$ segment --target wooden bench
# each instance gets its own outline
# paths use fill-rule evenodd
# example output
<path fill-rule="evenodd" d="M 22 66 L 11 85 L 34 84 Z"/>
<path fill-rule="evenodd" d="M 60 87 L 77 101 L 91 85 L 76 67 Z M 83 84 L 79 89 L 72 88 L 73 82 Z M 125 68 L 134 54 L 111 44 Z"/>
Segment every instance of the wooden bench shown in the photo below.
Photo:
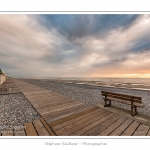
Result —
<path fill-rule="evenodd" d="M 129 105 L 131 105 L 131 116 L 133 116 L 137 114 L 138 113 L 137 111 L 137 107 L 141 107 L 140 108 L 144 107 L 143 103 L 142 105 L 142 101 L 141 97 L 132 96 L 128 95 L 121 94 L 108 92 L 102 91 L 101 92 L 101 93 L 104 99 L 105 103 L 104 107 L 108 107 L 111 106 L 111 101 L 115 101 L 121 103 Z"/>

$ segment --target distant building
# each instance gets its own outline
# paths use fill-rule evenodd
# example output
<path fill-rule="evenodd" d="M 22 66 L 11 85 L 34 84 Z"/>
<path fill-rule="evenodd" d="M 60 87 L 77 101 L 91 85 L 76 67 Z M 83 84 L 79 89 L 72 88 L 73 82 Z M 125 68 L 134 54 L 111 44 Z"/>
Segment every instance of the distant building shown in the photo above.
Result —
<path fill-rule="evenodd" d="M 4 81 L 5 83 L 6 78 L 7 80 L 7 75 L 5 74 L 6 73 L 1 70 L 3 69 L 0 69 L 0 83 L 1 85 Z"/>

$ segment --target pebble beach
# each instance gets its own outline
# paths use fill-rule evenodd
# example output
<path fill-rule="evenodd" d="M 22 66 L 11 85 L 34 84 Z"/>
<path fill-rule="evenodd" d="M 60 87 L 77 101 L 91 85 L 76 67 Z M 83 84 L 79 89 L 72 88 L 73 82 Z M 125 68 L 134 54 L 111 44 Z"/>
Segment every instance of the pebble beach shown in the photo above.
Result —
<path fill-rule="evenodd" d="M 101 86 L 97 86 L 84 84 L 83 85 L 81 81 L 80 84 L 66 82 L 66 81 L 55 80 L 41 79 L 22 79 L 22 81 L 24 81 L 52 91 L 60 94 L 75 100 L 81 101 L 87 104 L 91 105 L 95 105 L 103 102 L 104 101 L 101 95 L 101 91 L 103 90 L 105 91 L 112 92 L 129 95 L 142 97 L 142 101 L 145 106 L 142 108 L 138 108 L 138 112 L 145 115 L 150 116 L 150 91 L 148 90 L 142 90 L 123 88 L 109 87 Z M 132 108 L 128 105 L 115 102 L 112 102 L 112 105 L 117 106 L 130 110 Z"/>
<path fill-rule="evenodd" d="M 95 105 L 103 102 L 103 99 L 101 95 L 101 91 L 103 90 L 105 91 L 118 93 L 136 96 L 142 97 L 142 101 L 145 106 L 144 108 L 138 108 L 138 112 L 145 115 L 150 116 L 150 91 L 144 90 L 129 89 L 125 88 L 121 88 L 98 86 L 83 84 L 70 83 L 62 81 L 53 80 L 33 79 L 18 79 L 23 81 L 46 89 L 78 101 L 82 101 L 84 103 L 91 105 Z M 36 110 L 31 105 L 23 94 L 23 93 L 19 92 L 19 93 L 3 95 L 2 93 L 0 96 L 0 129 L 10 128 L 14 128 L 16 126 L 20 126 L 24 124 L 40 118 L 40 116 Z M 130 111 L 130 106 L 123 104 L 115 102 L 112 102 L 112 105 L 121 107 L 122 108 L 129 109 Z M 16 88 L 16 87 L 15 83 L 11 84 L 11 88 Z"/>
<path fill-rule="evenodd" d="M 1 130 L 10 129 L 16 127 L 23 127 L 21 126 L 25 123 L 31 122 L 36 119 L 40 118 L 39 114 L 36 111 L 28 101 L 24 95 L 22 94 L 24 93 L 18 92 L 20 93 L 10 94 L 0 94 L 0 132 Z M 16 88 L 16 86 L 13 82 L 10 86 L 12 87 L 10 88 Z"/>

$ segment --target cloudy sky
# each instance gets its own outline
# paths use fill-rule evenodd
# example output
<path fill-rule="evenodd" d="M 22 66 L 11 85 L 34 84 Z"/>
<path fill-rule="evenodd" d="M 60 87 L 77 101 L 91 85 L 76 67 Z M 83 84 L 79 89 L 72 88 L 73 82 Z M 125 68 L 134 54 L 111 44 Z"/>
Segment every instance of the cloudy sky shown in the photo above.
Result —
<path fill-rule="evenodd" d="M 12 15 L 14 14 L 8 15 L 0 14 L 0 67 L 11 76 L 32 77 L 150 77 L 150 15 L 146 14 L 146 15 L 129 14 L 123 15 L 116 14 L 112 15 L 110 14 L 106 15 L 102 14 L 92 15 L 94 14 L 77 15 L 73 14 L 55 15 L 50 14 L 46 15 Z"/>

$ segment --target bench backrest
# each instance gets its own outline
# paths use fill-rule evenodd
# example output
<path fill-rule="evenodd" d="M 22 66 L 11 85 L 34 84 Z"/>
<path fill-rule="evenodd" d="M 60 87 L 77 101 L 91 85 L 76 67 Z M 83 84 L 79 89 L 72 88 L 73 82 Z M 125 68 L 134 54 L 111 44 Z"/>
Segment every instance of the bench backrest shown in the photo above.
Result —
<path fill-rule="evenodd" d="M 114 98 L 128 101 L 132 101 L 133 99 L 133 102 L 140 103 L 141 105 L 142 101 L 142 98 L 140 97 L 128 95 L 121 94 L 109 92 L 101 91 L 102 96 Z"/>

